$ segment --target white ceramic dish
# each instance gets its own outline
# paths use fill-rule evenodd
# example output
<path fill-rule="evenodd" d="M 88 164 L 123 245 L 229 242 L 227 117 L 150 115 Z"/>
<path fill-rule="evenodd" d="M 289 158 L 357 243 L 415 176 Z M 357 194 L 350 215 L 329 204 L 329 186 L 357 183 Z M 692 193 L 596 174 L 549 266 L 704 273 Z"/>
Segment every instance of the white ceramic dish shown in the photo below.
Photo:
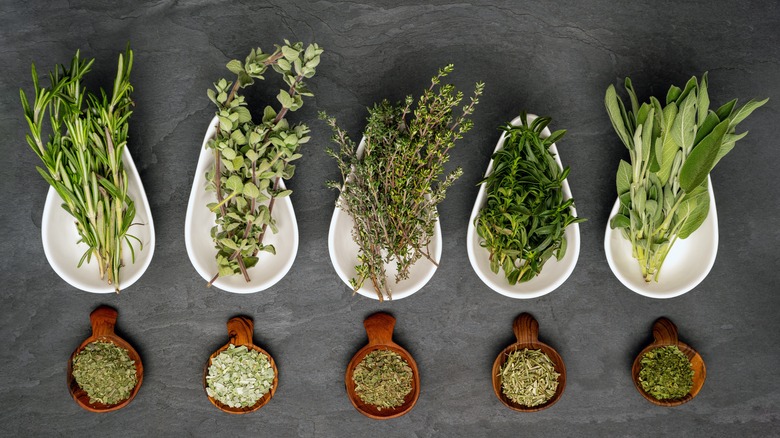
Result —
<path fill-rule="evenodd" d="M 538 276 L 524 283 L 509 284 L 502 270 L 496 274 L 490 270 L 489 252 L 481 246 L 474 222 L 486 202 L 486 187 L 483 183 L 480 187 L 470 218 L 467 233 L 467 250 L 469 259 L 474 270 L 483 282 L 493 290 L 507 297 L 525 299 L 538 297 L 549 293 L 557 288 L 566 281 L 573 271 L 579 256 L 581 242 L 578 222 L 570 225 L 565 229 L 565 236 L 567 240 L 567 250 L 563 259 L 559 261 L 553 257 L 546 262 Z M 564 199 L 568 199 L 572 197 L 568 181 L 564 180 L 562 187 Z M 561 169 L 563 168 L 556 145 L 552 144 L 549 149 L 555 156 L 555 160 Z M 506 136 L 502 134 L 493 153 L 499 151 L 503 146 Z M 485 177 L 493 171 L 493 159 L 488 165 Z M 519 126 L 522 118 L 518 117 L 511 121 L 512 126 Z M 551 133 L 547 127 L 542 132 L 542 137 L 548 137 Z M 529 123 L 538 117 L 530 114 L 526 117 Z M 572 215 L 577 216 L 576 209 L 572 206 Z"/>
<path fill-rule="evenodd" d="M 354 223 L 351 216 L 339 208 L 335 207 L 330 224 L 328 240 L 329 254 L 334 268 L 341 279 L 351 290 L 350 279 L 357 277 L 355 266 L 359 264 L 358 256 L 359 248 L 352 238 Z M 388 281 L 391 286 L 392 300 L 399 300 L 415 293 L 428 283 L 438 267 L 425 258 L 421 258 L 410 269 L 409 278 L 396 283 L 395 278 L 397 271 L 395 263 L 385 265 Z M 432 257 L 438 264 L 441 260 L 442 248 L 442 236 L 440 222 L 437 221 L 434 231 L 434 235 L 429 248 Z M 366 281 L 363 286 L 357 292 L 361 295 L 374 299 L 379 299 L 370 281 Z M 361 156 L 364 150 L 365 138 L 358 146 L 357 155 Z"/>
<path fill-rule="evenodd" d="M 708 177 L 710 204 L 709 214 L 700 227 L 686 239 L 678 239 L 671 249 L 661 269 L 658 282 L 645 282 L 641 273 L 639 263 L 633 258 L 630 242 L 622 236 L 620 230 L 611 229 L 608 221 L 605 234 L 604 243 L 607 260 L 612 271 L 622 284 L 636 293 L 649 297 L 662 299 L 676 297 L 693 289 L 705 278 L 713 266 L 717 253 L 719 239 L 717 213 L 711 179 Z M 615 217 L 619 208 L 619 199 L 614 205 L 609 218 Z"/>
<path fill-rule="evenodd" d="M 83 243 L 75 244 L 80 239 L 75 225 L 73 217 L 62 208 L 62 200 L 53 187 L 49 187 L 42 217 L 42 241 L 46 257 L 54 271 L 64 280 L 72 286 L 87 292 L 96 293 L 115 293 L 115 286 L 100 278 L 98 266 L 93 257 L 90 263 L 85 262 L 81 267 L 77 267 L 79 261 L 88 247 Z M 155 246 L 155 234 L 154 225 L 148 201 L 136 167 L 127 147 L 123 151 L 122 159 L 128 179 L 128 193 L 135 203 L 136 213 L 134 223 L 144 224 L 131 226 L 128 232 L 140 239 L 143 244 L 142 252 L 137 242 L 133 241 L 133 248 L 135 252 L 135 263 L 132 263 L 131 254 L 126 241 L 123 245 L 123 257 L 124 265 L 120 270 L 120 287 L 123 292 L 135 283 L 147 269 L 153 257 Z"/>
<path fill-rule="evenodd" d="M 297 254 L 299 235 L 295 213 L 289 196 L 276 200 L 272 214 L 277 223 L 278 233 L 274 234 L 269 229 L 264 238 L 264 243 L 275 245 L 276 255 L 260 251 L 257 265 L 247 270 L 251 281 L 247 282 L 241 274 L 228 277 L 219 277 L 212 285 L 222 290 L 235 293 L 254 293 L 270 288 L 284 277 L 291 267 Z M 206 143 L 216 135 L 218 120 L 216 115 L 211 121 L 204 137 L 189 199 L 185 222 L 185 243 L 189 258 L 196 270 L 207 283 L 217 273 L 216 258 L 216 249 L 209 231 L 215 224 L 216 215 L 207 208 L 207 203 L 216 202 L 215 193 L 205 191 L 205 172 L 214 165 L 213 151 L 206 148 Z M 284 182 L 280 180 L 280 188 L 285 189 Z"/>

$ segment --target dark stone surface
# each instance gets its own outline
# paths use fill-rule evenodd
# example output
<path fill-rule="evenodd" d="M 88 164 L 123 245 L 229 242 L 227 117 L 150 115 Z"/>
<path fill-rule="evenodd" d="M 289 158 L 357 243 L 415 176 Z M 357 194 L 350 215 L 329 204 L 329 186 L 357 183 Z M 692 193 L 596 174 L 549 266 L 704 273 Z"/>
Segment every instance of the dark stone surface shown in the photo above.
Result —
<path fill-rule="evenodd" d="M 77 435 L 208 436 L 246 433 L 274 436 L 637 436 L 650 435 L 759 436 L 778 435 L 780 380 L 776 376 L 780 341 L 778 252 L 780 204 L 776 173 L 780 151 L 776 138 L 780 87 L 780 10 L 775 2 L 746 1 L 672 2 L 475 2 L 463 3 L 287 1 L 25 2 L 14 0 L 0 3 L 0 225 L 2 264 L 0 303 L 0 406 L 0 435 Z M 186 204 L 203 133 L 213 111 L 204 91 L 226 72 L 224 63 L 258 45 L 268 48 L 285 38 L 319 43 L 327 50 L 311 86 L 317 96 L 292 118 L 309 122 L 314 134 L 291 185 L 302 238 L 297 259 L 287 277 L 267 292 L 243 296 L 206 288 L 187 258 L 182 235 Z M 358 137 L 367 107 L 381 98 L 397 99 L 420 90 L 439 66 L 455 62 L 454 82 L 465 89 L 478 80 L 486 81 L 486 94 L 475 115 L 476 127 L 454 151 L 451 162 L 466 171 L 440 208 L 445 244 L 441 267 L 427 287 L 410 298 L 387 304 L 350 295 L 329 264 L 326 235 L 335 194 L 322 184 L 338 175 L 334 163 L 325 156 L 328 130 L 314 117 L 325 108 Z M 46 263 L 40 239 L 40 219 L 47 186 L 34 170 L 38 160 L 27 147 L 17 88 L 30 89 L 30 62 L 43 73 L 78 50 L 97 59 L 91 81 L 109 84 L 117 55 L 129 40 L 136 52 L 133 80 L 137 105 L 131 127 L 131 148 L 149 196 L 157 231 L 156 255 L 144 278 L 118 296 L 83 293 L 65 284 Z M 742 125 L 751 133 L 713 173 L 721 236 L 718 258 L 708 278 L 692 292 L 671 300 L 652 300 L 627 291 L 608 269 L 601 240 L 614 195 L 614 171 L 625 153 L 603 111 L 604 88 L 630 74 L 641 97 L 664 94 L 667 88 L 709 70 L 710 96 L 715 104 L 734 98 L 772 97 L 772 101 Z M 518 302 L 495 293 L 482 284 L 469 265 L 465 245 L 467 221 L 480 179 L 497 138 L 497 127 L 524 109 L 554 118 L 553 127 L 570 130 L 559 146 L 564 161 L 572 166 L 570 180 L 580 214 L 590 219 L 582 227 L 583 244 L 578 266 L 564 286 L 542 298 Z M 349 359 L 365 341 L 362 318 L 382 308 L 398 317 L 397 340 L 415 356 L 422 372 L 422 393 L 416 409 L 401 419 L 377 423 L 357 414 L 345 396 L 342 374 Z M 97 416 L 82 410 L 69 398 L 65 383 L 65 359 L 89 332 L 87 316 L 99 303 L 115 306 L 120 312 L 119 328 L 143 356 L 147 374 L 137 399 L 120 412 Z M 207 401 L 200 383 L 204 361 L 224 340 L 224 323 L 236 313 L 254 316 L 256 340 L 278 360 L 281 386 L 271 403 L 255 414 L 233 417 L 218 411 Z M 543 336 L 566 360 L 569 382 L 560 403 L 545 412 L 523 415 L 504 408 L 492 393 L 489 370 L 495 356 L 511 339 L 511 320 L 524 310 L 537 316 Z M 664 315 L 677 322 L 684 339 L 700 351 L 708 367 L 708 379 L 697 400 L 673 410 L 652 406 L 636 393 L 629 376 L 632 358 L 647 341 L 651 322 Z M 276 92 L 278 83 L 270 81 L 250 95 L 254 110 Z"/>

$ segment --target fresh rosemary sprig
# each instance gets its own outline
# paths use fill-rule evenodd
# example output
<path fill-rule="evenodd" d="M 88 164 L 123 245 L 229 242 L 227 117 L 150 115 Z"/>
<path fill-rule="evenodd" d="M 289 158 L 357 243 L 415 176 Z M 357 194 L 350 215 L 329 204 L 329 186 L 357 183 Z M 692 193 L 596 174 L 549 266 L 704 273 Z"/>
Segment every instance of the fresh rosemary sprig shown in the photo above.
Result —
<path fill-rule="evenodd" d="M 548 148 L 565 134 L 565 130 L 556 131 L 546 138 L 541 138 L 541 133 L 550 122 L 551 118 L 537 118 L 528 125 L 527 116 L 523 112 L 521 126 L 508 125 L 504 127 L 505 139 L 502 149 L 493 155 L 493 171 L 479 184 L 485 184 L 487 199 L 475 222 L 481 245 L 489 251 L 491 271 L 497 273 L 502 269 L 510 285 L 530 280 L 539 274 L 545 262 L 554 254 L 559 261 L 564 257 L 567 247 L 565 232 L 566 226 L 586 220 L 572 215 L 573 199 L 564 200 L 562 186 L 569 172 L 569 166 L 561 170 Z"/>
<path fill-rule="evenodd" d="M 21 103 L 31 132 L 26 137 L 27 143 L 44 164 L 45 169 L 37 167 L 38 172 L 56 191 L 63 201 L 63 208 L 74 217 L 80 240 L 88 246 L 78 263 L 79 268 L 85 261 L 90 262 L 92 257 L 96 259 L 101 278 L 114 285 L 116 292 L 120 292 L 120 270 L 123 265 L 123 243 L 127 243 L 133 263 L 136 257 L 131 239 L 138 241 L 139 250 L 143 249 L 142 242 L 128 232 L 135 216 L 135 206 L 128 194 L 128 179 L 123 166 L 122 155 L 127 143 L 132 101 L 130 97 L 133 88 L 129 80 L 134 53 L 128 48 L 124 55 L 119 55 L 118 68 L 111 95 L 107 95 L 102 89 L 99 95 L 87 92 L 82 83 L 83 77 L 89 72 L 94 60 L 82 60 L 77 50 L 69 68 L 59 64 L 50 75 L 50 88 L 40 87 L 36 68 L 31 66 L 35 97 L 32 107 L 24 92 L 20 90 Z M 43 134 L 47 119 L 51 133 L 44 143 Z"/>
<path fill-rule="evenodd" d="M 470 102 L 462 108 L 462 114 L 455 116 L 453 111 L 463 99 L 463 94 L 450 84 L 441 84 L 441 80 L 453 71 L 453 66 L 449 65 L 440 70 L 420 97 L 415 108 L 413 96 L 408 96 L 403 104 L 393 105 L 385 100 L 370 109 L 364 134 L 365 151 L 359 156 L 355 144 L 336 123 L 323 112 L 319 115 L 334 130 L 333 141 L 341 147 L 338 152 L 329 149 L 328 154 L 336 159 L 342 177 L 340 182 L 329 182 L 327 186 L 341 190 L 337 205 L 354 219 L 353 238 L 360 248 L 357 278 L 350 280 L 355 293 L 366 280 L 370 280 L 380 300 L 392 297 L 391 287 L 387 279 L 385 265 L 394 261 L 397 266 L 396 282 L 408 278 L 411 266 L 423 257 L 436 264 L 428 251 L 438 216 L 435 206 L 445 198 L 446 191 L 462 173 L 460 167 L 440 180 L 454 143 L 472 128 L 472 121 L 467 117 L 472 113 L 484 86 L 478 82 Z"/>
<path fill-rule="evenodd" d="M 313 96 L 302 80 L 314 76 L 323 49 L 313 43 L 304 49 L 301 42 L 292 44 L 287 40 L 272 53 L 263 53 L 262 49 L 253 49 L 244 62 L 232 59 L 226 67 L 238 77 L 234 83 L 223 79 L 214 84 L 215 90 L 208 90 L 208 97 L 216 105 L 219 124 L 215 138 L 209 140 L 206 146 L 214 151 L 215 166 L 206 173 L 207 184 L 206 190 L 215 192 L 217 201 L 207 205 L 216 215 L 216 224 L 210 231 L 218 251 L 216 256 L 218 272 L 209 282 L 209 287 L 218 277 L 241 273 L 247 282 L 251 281 L 247 270 L 258 263 L 258 251 L 264 251 L 275 254 L 274 246 L 262 244 L 268 226 L 275 234 L 278 230 L 272 213 L 276 199 L 291 195 L 292 191 L 280 189 L 280 180 L 293 177 L 295 167 L 291 162 L 301 157 L 299 146 L 309 141 L 309 128 L 304 124 L 291 126 L 285 117 L 288 111 L 295 111 L 302 107 L 304 96 Z M 277 112 L 271 105 L 265 107 L 262 121 L 258 124 L 253 123 L 244 98 L 237 91 L 261 79 L 269 66 L 281 76 L 289 88 L 280 90 L 277 99 L 281 105 Z"/>

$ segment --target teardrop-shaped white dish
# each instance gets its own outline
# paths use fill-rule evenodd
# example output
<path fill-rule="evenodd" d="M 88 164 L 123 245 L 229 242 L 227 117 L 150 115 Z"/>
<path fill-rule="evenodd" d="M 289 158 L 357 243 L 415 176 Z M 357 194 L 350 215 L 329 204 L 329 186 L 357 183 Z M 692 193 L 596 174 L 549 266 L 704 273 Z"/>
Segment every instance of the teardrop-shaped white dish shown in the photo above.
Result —
<path fill-rule="evenodd" d="M 469 221 L 467 233 L 467 250 L 469 259 L 474 270 L 483 282 L 493 290 L 507 297 L 525 299 L 538 297 L 553 291 L 566 281 L 573 271 L 579 256 L 581 242 L 578 222 L 570 225 L 565 229 L 565 236 L 567 240 L 567 250 L 562 260 L 558 261 L 554 256 L 546 262 L 538 276 L 526 282 L 509 285 L 502 269 L 497 273 L 493 273 L 490 268 L 489 251 L 480 246 L 480 240 L 475 225 L 475 221 L 486 202 L 486 186 L 481 184 Z M 563 195 L 565 200 L 572 197 L 568 181 L 564 180 L 562 185 Z M 555 156 L 555 160 L 562 170 L 562 163 L 556 145 L 552 144 L 549 149 Z M 504 132 L 498 141 L 494 153 L 498 151 L 503 147 L 506 137 Z M 491 159 L 486 170 L 485 177 L 493 171 L 493 160 Z M 522 119 L 518 116 L 510 122 L 514 126 L 520 126 Z M 542 137 L 546 139 L 551 133 L 547 127 L 542 132 Z M 529 123 L 536 119 L 536 115 L 528 114 L 526 119 Z M 573 216 L 577 216 L 576 210 L 573 205 L 570 210 Z"/>
<path fill-rule="evenodd" d="M 328 240 L 329 254 L 334 268 L 341 279 L 351 290 L 350 279 L 355 278 L 357 274 L 355 268 L 360 263 L 358 259 L 359 248 L 352 238 L 352 233 L 354 222 L 351 216 L 339 208 L 335 207 L 330 224 Z M 395 263 L 385 264 L 388 282 L 391 286 L 392 300 L 398 300 L 410 296 L 425 286 L 435 273 L 437 266 L 425 258 L 421 258 L 410 269 L 409 278 L 396 283 L 395 278 L 397 271 Z M 442 251 L 442 235 L 440 221 L 436 220 L 433 238 L 429 246 L 430 253 L 436 264 L 440 263 Z M 357 293 L 366 297 L 379 300 L 379 298 L 370 281 L 366 281 Z M 365 137 L 360 143 L 356 152 L 358 156 L 362 156 L 365 146 Z"/>
<path fill-rule="evenodd" d="M 272 214 L 277 223 L 278 233 L 272 233 L 269 229 L 264 238 L 264 244 L 273 244 L 276 250 L 276 255 L 266 252 L 258 253 L 259 260 L 257 265 L 247 270 L 251 281 L 247 282 L 242 275 L 233 275 L 229 277 L 219 277 L 212 285 L 222 290 L 235 293 L 255 293 L 269 288 L 281 280 L 291 268 L 297 254 L 299 239 L 297 223 L 290 196 L 276 199 Z M 207 141 L 216 135 L 218 120 L 216 115 L 211 121 L 204 137 L 189 199 L 185 222 L 185 243 L 189 258 L 196 270 L 207 283 L 217 273 L 216 256 L 216 249 L 209 231 L 215 224 L 216 215 L 207 208 L 207 203 L 216 202 L 215 193 L 205 191 L 206 181 L 205 174 L 214 164 L 213 151 L 206 148 Z M 284 182 L 280 180 L 280 188 L 286 188 Z"/>
<path fill-rule="evenodd" d="M 72 216 L 62 208 L 62 200 L 53 187 L 49 187 L 42 217 L 42 239 L 45 255 L 54 271 L 69 284 L 84 291 L 94 293 L 115 293 L 115 286 L 100 278 L 98 267 L 94 257 L 89 264 L 85 261 L 81 268 L 77 267 L 79 261 L 88 247 L 83 243 L 75 243 L 80 239 Z M 128 180 L 128 194 L 135 202 L 136 214 L 133 222 L 139 224 L 130 227 L 129 233 L 137 237 L 143 244 L 143 250 L 139 250 L 139 244 L 132 240 L 135 253 L 135 260 L 133 264 L 128 244 L 124 241 L 122 254 L 124 265 L 120 270 L 120 287 L 123 292 L 136 282 L 147 269 L 153 257 L 155 246 L 155 230 L 150 208 L 142 182 L 128 148 L 124 147 L 122 158 Z"/>
<path fill-rule="evenodd" d="M 636 293 L 649 297 L 662 299 L 676 297 L 693 289 L 707 276 L 714 264 L 716 258 L 719 238 L 717 214 L 711 178 L 708 175 L 708 182 L 710 202 L 710 209 L 707 217 L 699 228 L 686 239 L 678 239 L 672 247 L 661 269 L 658 282 L 645 282 L 638 262 L 633 256 L 630 242 L 622 236 L 621 230 L 613 230 L 607 221 L 604 243 L 607 260 L 612 271 L 622 284 Z M 620 206 L 617 199 L 609 216 L 611 220 L 617 213 Z"/>

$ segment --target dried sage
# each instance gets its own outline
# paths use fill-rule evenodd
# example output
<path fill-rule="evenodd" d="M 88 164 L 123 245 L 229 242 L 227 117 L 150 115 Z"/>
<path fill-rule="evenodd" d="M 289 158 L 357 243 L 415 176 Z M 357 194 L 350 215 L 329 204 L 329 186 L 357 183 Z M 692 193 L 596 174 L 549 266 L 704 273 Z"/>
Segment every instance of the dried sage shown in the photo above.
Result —
<path fill-rule="evenodd" d="M 209 396 L 232 408 L 248 407 L 254 405 L 262 397 L 270 391 L 275 375 L 269 359 L 266 355 L 254 350 L 250 350 L 245 346 L 237 346 L 230 344 L 227 349 L 212 359 L 208 370 L 206 391 Z"/>
<path fill-rule="evenodd" d="M 537 406 L 545 403 L 551 399 L 557 390 L 559 373 L 555 372 L 555 366 L 549 357 L 540 350 L 531 350 L 527 349 L 518 350 L 508 354 L 506 361 L 500 369 L 500 374 L 503 394 L 512 401 L 521 405 L 529 407 Z"/>
<path fill-rule="evenodd" d="M 112 343 L 97 341 L 89 344 L 73 358 L 73 375 L 77 383 L 90 397 L 90 403 L 100 403 L 108 405 L 114 405 L 128 398 L 138 382 L 137 377 L 135 363 L 130 357 L 126 349 L 119 347 Z"/>
<path fill-rule="evenodd" d="M 393 408 L 403 405 L 405 397 L 412 391 L 412 379 L 413 375 L 411 367 L 399 354 L 389 350 L 375 350 L 364 357 L 354 370 L 352 378 L 355 385 L 355 392 L 363 402 L 376 407 L 380 410 L 386 408 Z"/>
<path fill-rule="evenodd" d="M 677 346 L 667 346 L 653 349 L 643 355 L 641 362 L 641 367 L 639 375 L 639 380 L 643 390 L 656 399 L 662 400 L 682 398 L 690 393 L 693 383 L 694 372 L 689 359 Z"/>

